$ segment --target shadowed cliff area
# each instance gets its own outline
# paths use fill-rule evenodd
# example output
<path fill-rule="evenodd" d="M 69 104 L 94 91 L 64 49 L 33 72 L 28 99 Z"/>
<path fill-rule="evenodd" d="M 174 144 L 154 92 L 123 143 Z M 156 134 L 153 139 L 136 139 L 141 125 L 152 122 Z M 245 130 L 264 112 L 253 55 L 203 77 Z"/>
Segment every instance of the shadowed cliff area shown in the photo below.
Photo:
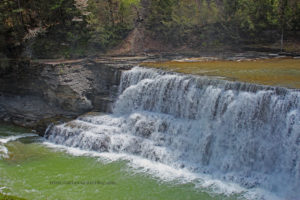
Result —
<path fill-rule="evenodd" d="M 10 60 L 6 67 L 3 65 L 0 69 L 0 117 L 1 121 L 11 122 L 17 125 L 34 128 L 42 133 L 49 124 L 61 121 L 67 121 L 87 112 L 91 111 L 110 112 L 112 103 L 114 102 L 118 92 L 118 88 L 121 71 L 128 69 L 138 61 L 134 60 L 125 62 L 121 58 L 117 59 L 103 59 L 91 59 L 63 60 L 42 60 L 30 61 L 26 60 L 22 61 Z"/>

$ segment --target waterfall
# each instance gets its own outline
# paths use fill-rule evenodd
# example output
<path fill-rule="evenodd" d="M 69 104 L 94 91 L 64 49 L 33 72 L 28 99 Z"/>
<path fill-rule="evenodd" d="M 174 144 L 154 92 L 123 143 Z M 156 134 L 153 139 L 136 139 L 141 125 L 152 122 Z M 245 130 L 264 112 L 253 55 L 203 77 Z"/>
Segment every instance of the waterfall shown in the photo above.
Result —
<path fill-rule="evenodd" d="M 246 83 L 234 82 L 206 77 L 168 73 L 159 70 L 136 67 L 122 73 L 119 96 L 114 105 L 113 114 L 96 116 L 85 116 L 68 123 L 49 128 L 45 137 L 52 143 L 89 150 L 104 152 L 124 153 L 134 155 L 167 165 L 176 169 L 185 169 L 194 173 L 208 174 L 215 178 L 226 181 L 236 183 L 246 188 L 261 188 L 285 199 L 299 200 L 300 193 L 300 91 L 285 88 L 264 86 Z"/>

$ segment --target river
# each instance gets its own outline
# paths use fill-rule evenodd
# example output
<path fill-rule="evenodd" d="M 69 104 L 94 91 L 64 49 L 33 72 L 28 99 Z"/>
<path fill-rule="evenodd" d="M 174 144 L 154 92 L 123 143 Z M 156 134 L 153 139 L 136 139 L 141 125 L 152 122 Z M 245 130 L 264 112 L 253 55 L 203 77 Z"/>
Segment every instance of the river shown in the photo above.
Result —
<path fill-rule="evenodd" d="M 101 114 L 94 116 L 84 116 L 68 123 L 49 127 L 43 139 L 31 139 L 14 137 L 11 141 L 3 136 L 2 154 L 13 156 L 4 156 L 1 162 L 1 184 L 15 195 L 32 199 L 46 198 L 53 199 L 201 199 L 243 199 L 268 200 L 283 199 L 298 200 L 300 177 L 300 94 L 299 90 L 214 79 L 210 77 L 203 77 L 164 72 L 160 70 L 136 67 L 123 73 L 119 90 L 119 96 L 114 106 L 112 114 Z M 33 135 L 21 135 L 31 137 Z"/>

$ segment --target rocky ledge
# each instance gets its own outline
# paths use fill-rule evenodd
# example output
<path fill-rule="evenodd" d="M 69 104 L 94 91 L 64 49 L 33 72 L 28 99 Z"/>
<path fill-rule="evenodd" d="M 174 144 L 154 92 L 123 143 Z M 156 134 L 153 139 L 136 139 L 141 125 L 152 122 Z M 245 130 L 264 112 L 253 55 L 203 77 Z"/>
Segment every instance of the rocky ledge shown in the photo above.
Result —
<path fill-rule="evenodd" d="M 150 55 L 138 57 L 116 57 L 90 58 L 75 60 L 37 60 L 33 61 L 27 60 L 23 61 L 9 60 L 0 60 L 0 121 L 10 122 L 14 124 L 35 129 L 42 135 L 46 127 L 53 122 L 64 122 L 75 118 L 87 112 L 110 112 L 113 104 L 118 95 L 118 88 L 122 71 L 127 70 L 140 63 L 146 61 L 166 61 L 176 59 L 182 59 L 190 56 L 175 55 Z M 218 55 L 206 55 L 211 56 L 215 59 L 238 60 L 258 58 L 268 58 L 277 57 L 283 55 L 276 54 L 253 52 L 248 52 L 240 54 L 232 53 Z"/>
<path fill-rule="evenodd" d="M 93 59 L 71 60 L 49 60 L 27 61 L 10 61 L 5 65 L 1 64 L 0 73 L 0 121 L 10 122 L 19 125 L 36 129 L 39 133 L 43 134 L 44 130 L 51 122 L 64 121 L 71 119 L 90 111 L 107 112 L 111 112 L 111 107 L 117 96 L 121 73 L 124 70 L 129 69 L 146 58 L 141 57 L 139 58 L 113 58 Z"/>

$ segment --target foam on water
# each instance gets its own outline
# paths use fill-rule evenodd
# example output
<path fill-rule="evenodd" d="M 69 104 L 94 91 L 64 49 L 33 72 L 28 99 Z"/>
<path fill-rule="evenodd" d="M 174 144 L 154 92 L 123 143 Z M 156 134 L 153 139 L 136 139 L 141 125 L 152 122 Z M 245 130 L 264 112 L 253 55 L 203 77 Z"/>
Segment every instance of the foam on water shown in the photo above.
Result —
<path fill-rule="evenodd" d="M 167 180 L 168 178 L 196 182 L 201 187 L 206 187 L 214 190 L 214 192 L 227 194 L 240 193 L 250 199 L 275 199 L 275 196 L 285 199 L 297 200 L 300 195 L 300 95 L 299 90 L 293 90 L 220 80 L 215 80 L 209 78 L 167 73 L 157 70 L 137 67 L 123 73 L 119 89 L 120 95 L 114 106 L 113 114 L 98 116 L 86 116 L 65 124 L 49 127 L 45 135 L 49 142 L 71 147 L 73 152 L 80 150 L 98 152 L 102 158 L 115 159 L 126 159 L 135 168 Z"/>
<path fill-rule="evenodd" d="M 6 144 L 9 142 L 17 140 L 23 138 L 27 137 L 31 137 L 38 136 L 37 134 L 25 133 L 26 134 L 14 135 L 10 136 L 0 137 L 0 158 L 7 158 L 9 157 L 8 152 L 9 154 L 8 150 L 5 145 Z"/>
<path fill-rule="evenodd" d="M 239 194 L 240 199 L 264 199 L 281 200 L 277 196 L 265 190 L 257 188 L 249 189 L 244 188 L 237 184 L 230 182 L 222 181 L 218 179 L 213 179 L 212 176 L 205 174 L 193 173 L 185 169 L 176 169 L 164 164 L 146 159 L 141 158 L 141 157 L 128 154 L 120 153 L 112 153 L 91 151 L 83 150 L 78 148 L 68 147 L 64 145 L 59 145 L 45 141 L 43 144 L 52 149 L 65 152 L 71 155 L 76 156 L 88 156 L 98 158 L 100 162 L 104 163 L 108 163 L 118 161 L 127 161 L 128 169 L 130 173 L 145 173 L 157 178 L 162 181 L 173 182 L 177 184 L 193 183 L 195 187 L 205 191 L 213 195 L 218 194 L 222 194 L 228 196 L 236 194 Z"/>
<path fill-rule="evenodd" d="M 0 139 L 0 143 L 5 144 L 9 142 L 17 140 L 22 138 L 29 137 L 33 137 L 38 136 L 37 134 L 27 133 L 23 134 L 15 135 L 11 136 L 1 137 Z"/>
<path fill-rule="evenodd" d="M 0 158 L 8 158 L 8 149 L 4 146 L 0 144 Z"/>
<path fill-rule="evenodd" d="M 241 187 L 236 184 L 222 181 L 215 179 L 208 175 L 200 174 L 193 173 L 185 169 L 176 169 L 165 164 L 160 163 L 145 159 L 141 157 L 123 153 L 101 153 L 93 151 L 82 150 L 77 148 L 69 147 L 63 145 L 59 145 L 47 142 L 42 143 L 47 146 L 56 150 L 63 151 L 70 154 L 74 156 L 89 156 L 98 158 L 100 162 L 106 163 L 118 161 L 127 161 L 128 169 L 132 173 L 145 173 L 150 175 L 163 181 L 174 181 L 178 184 L 190 183 L 190 182 L 194 183 L 197 187 L 202 188 L 211 189 L 206 191 L 215 193 L 220 194 L 230 195 L 239 193 L 241 194 L 246 192 L 246 189 Z"/>

